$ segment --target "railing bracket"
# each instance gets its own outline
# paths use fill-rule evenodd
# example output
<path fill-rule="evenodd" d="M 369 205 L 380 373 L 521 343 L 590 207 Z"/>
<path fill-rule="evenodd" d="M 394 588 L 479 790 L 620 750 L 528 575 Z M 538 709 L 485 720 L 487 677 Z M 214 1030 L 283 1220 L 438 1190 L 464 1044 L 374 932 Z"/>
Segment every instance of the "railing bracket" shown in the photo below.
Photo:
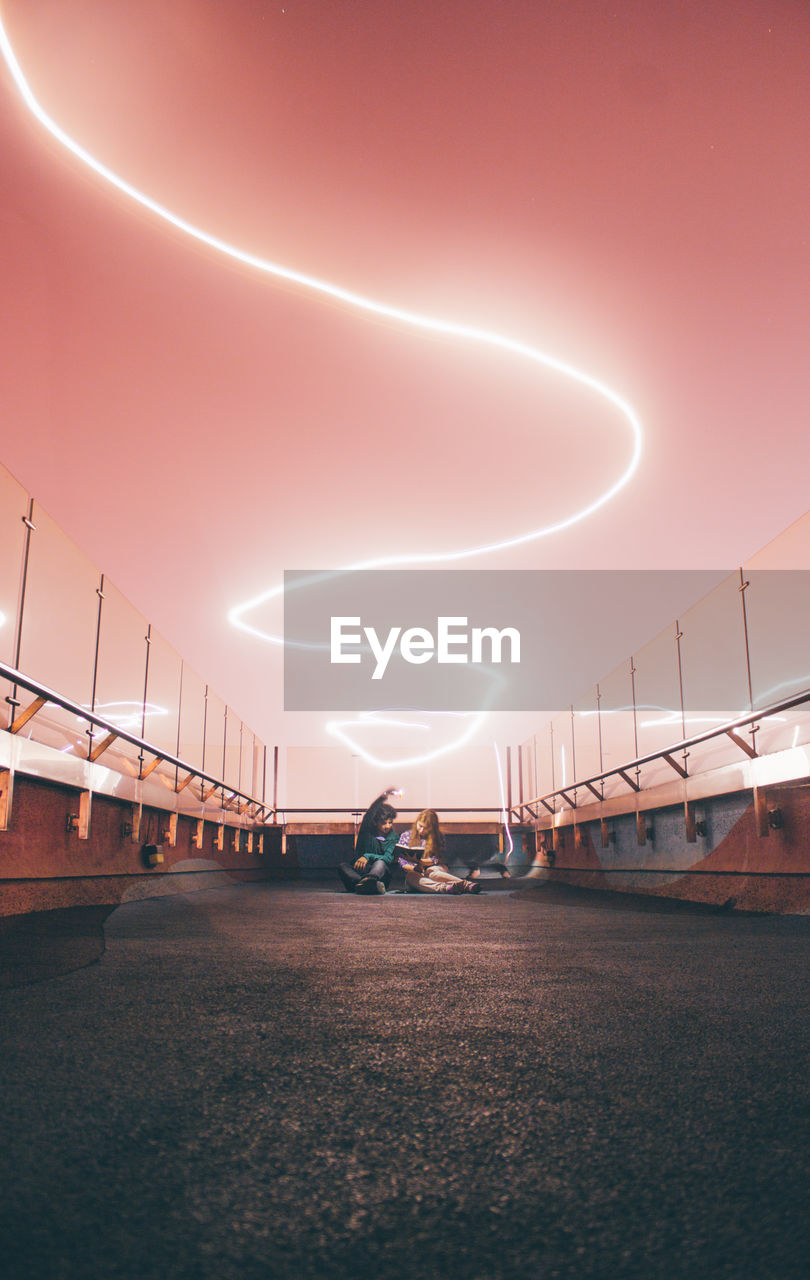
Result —
<path fill-rule="evenodd" d="M 39 696 L 22 712 L 18 715 L 9 727 L 8 732 L 15 734 L 19 732 L 46 704 L 47 700 L 44 696 Z"/>
<path fill-rule="evenodd" d="M 672 768 L 676 772 L 685 780 L 688 776 L 688 772 L 685 766 L 683 766 L 676 761 L 670 754 L 664 752 L 663 758 Z"/>
<path fill-rule="evenodd" d="M 758 754 L 756 747 L 752 744 L 749 744 L 737 734 L 734 730 L 726 729 L 725 732 L 728 737 L 732 741 L 745 753 L 751 758 L 756 758 Z"/>
<path fill-rule="evenodd" d="M 88 758 L 89 762 L 95 762 L 112 744 L 119 736 L 116 732 L 111 732 L 95 747 L 90 752 Z"/>

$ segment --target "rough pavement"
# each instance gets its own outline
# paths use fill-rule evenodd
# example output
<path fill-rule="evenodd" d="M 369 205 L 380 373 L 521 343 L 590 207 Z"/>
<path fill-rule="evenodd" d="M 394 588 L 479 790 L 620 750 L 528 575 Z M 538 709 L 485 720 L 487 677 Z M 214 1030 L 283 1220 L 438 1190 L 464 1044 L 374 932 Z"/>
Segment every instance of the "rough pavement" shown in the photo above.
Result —
<path fill-rule="evenodd" d="M 140 1277 L 311 1280 L 499 1280 L 547 1277 L 790 1279 L 810 1275 L 810 1092 L 808 1082 L 810 918 L 737 916 L 536 884 L 496 883 L 479 896 L 355 898 L 328 884 L 242 886 L 125 905 L 108 917 L 105 955 L 88 968 L 0 993 L 4 1035 L 1 1229 L 7 1280 Z"/>

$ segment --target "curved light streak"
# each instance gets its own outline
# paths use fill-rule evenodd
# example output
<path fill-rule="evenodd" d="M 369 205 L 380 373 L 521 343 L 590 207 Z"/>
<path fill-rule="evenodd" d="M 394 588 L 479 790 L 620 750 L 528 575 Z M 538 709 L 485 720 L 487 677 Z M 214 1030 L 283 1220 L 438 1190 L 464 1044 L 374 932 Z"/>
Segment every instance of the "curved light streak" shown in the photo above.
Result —
<path fill-rule="evenodd" d="M 0 16 L 0 50 L 25 106 L 48 133 L 87 167 L 139 205 L 177 229 L 223 255 L 263 273 L 343 303 L 358 310 L 398 322 L 403 325 L 500 349 L 545 367 L 598 394 L 620 411 L 630 427 L 633 443 L 630 460 L 619 478 L 596 499 L 566 518 L 513 537 L 471 547 L 442 552 L 394 555 L 374 558 L 347 566 L 351 569 L 367 569 L 397 565 L 452 562 L 520 545 L 555 533 L 583 520 L 610 501 L 627 483 L 639 465 L 642 445 L 642 428 L 637 415 L 628 402 L 605 383 L 553 355 L 495 331 L 441 319 L 387 304 L 241 249 L 209 233 L 176 214 L 105 165 L 65 131 L 42 107 L 32 90 L 20 66 Z M 242 621 L 241 614 L 276 595 L 282 588 L 276 588 L 230 610 L 229 621 L 245 630 L 256 631 Z"/>
<path fill-rule="evenodd" d="M 501 805 L 501 818 L 508 845 L 506 856 L 507 862 L 513 851 L 514 846 L 511 834 L 506 806 L 506 801 L 503 774 L 500 753 L 496 742 L 493 742 L 493 748 L 495 753 Z"/>
<path fill-rule="evenodd" d="M 464 713 L 434 712 L 430 714 L 472 716 L 472 722 L 460 736 L 449 743 L 418 755 L 406 756 L 396 759 L 384 759 L 375 755 L 344 730 L 361 727 L 392 726 L 429 730 L 429 726 L 415 722 L 406 722 L 381 716 L 376 711 L 360 713 L 359 718 L 348 720 L 331 720 L 326 723 L 326 732 L 336 738 L 370 765 L 377 768 L 399 768 L 425 763 L 453 752 L 469 741 L 486 718 L 487 712 Z"/>
<path fill-rule="evenodd" d="M 169 714 L 167 709 L 157 704 L 133 700 L 118 700 L 105 703 L 97 703 L 91 708 L 89 704 L 81 704 L 89 709 L 102 713 L 110 723 L 121 729 L 126 729 L 138 727 L 143 719 L 158 716 L 165 716 Z M 124 710 L 131 707 L 133 710 Z"/>
<path fill-rule="evenodd" d="M 449 563 L 511 548 L 558 533 L 591 516 L 621 491 L 637 469 L 641 454 L 643 433 L 639 419 L 628 402 L 608 385 L 557 357 L 495 331 L 441 319 L 395 307 L 241 249 L 183 219 L 111 169 L 67 133 L 42 107 L 32 90 L 17 59 L 0 14 L 0 51 L 24 104 L 43 128 L 62 146 L 105 181 L 163 221 L 219 253 L 271 277 L 286 281 L 364 312 L 431 333 L 444 335 L 502 350 L 545 367 L 594 392 L 618 409 L 630 427 L 632 438 L 631 458 L 618 479 L 594 500 L 566 518 L 509 538 L 450 551 L 377 557 L 345 566 L 352 571 L 405 565 Z M 244 614 L 281 594 L 282 584 L 230 609 L 227 620 L 234 626 L 272 644 L 283 645 L 283 637 L 272 635 L 245 621 Z M 466 734 L 453 747 L 444 747 L 423 760 L 456 748 L 468 739 Z M 340 722 L 331 722 L 330 731 L 339 737 Z"/>

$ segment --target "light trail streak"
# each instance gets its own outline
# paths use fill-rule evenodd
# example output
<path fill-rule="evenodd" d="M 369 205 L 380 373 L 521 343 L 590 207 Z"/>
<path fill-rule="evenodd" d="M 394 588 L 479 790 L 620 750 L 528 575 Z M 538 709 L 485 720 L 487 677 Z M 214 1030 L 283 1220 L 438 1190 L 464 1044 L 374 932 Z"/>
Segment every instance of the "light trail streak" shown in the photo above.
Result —
<path fill-rule="evenodd" d="M 395 759 L 384 759 L 368 750 L 345 730 L 382 727 L 395 727 L 430 731 L 429 725 L 395 719 L 375 711 L 361 713 L 358 718 L 350 720 L 331 720 L 326 723 L 326 732 L 337 739 L 372 766 L 380 768 L 399 768 L 425 763 L 453 752 L 469 741 L 486 719 L 487 713 L 482 711 L 472 713 L 430 712 L 434 715 L 457 716 L 464 718 L 471 717 L 471 722 L 461 734 L 450 742 L 417 755 L 405 756 Z"/>
<path fill-rule="evenodd" d="M 0 52 L 24 104 L 41 126 L 66 150 L 113 187 L 158 218 L 216 252 L 264 274 L 344 304 L 359 311 L 391 320 L 411 329 L 452 337 L 480 346 L 501 350 L 550 370 L 600 396 L 622 414 L 630 430 L 632 445 L 629 461 L 617 479 L 594 500 L 563 519 L 511 537 L 465 548 L 416 554 L 403 553 L 367 559 L 345 566 L 352 571 L 407 565 L 422 565 L 455 562 L 516 547 L 560 532 L 590 517 L 614 498 L 629 481 L 640 463 L 643 435 L 640 421 L 629 403 L 605 383 L 557 357 L 524 342 L 484 328 L 446 320 L 393 306 L 247 251 L 209 233 L 175 213 L 108 167 L 62 128 L 38 101 L 19 63 L 0 15 Z M 228 611 L 228 620 L 233 626 L 271 644 L 284 645 L 284 638 L 264 631 L 247 622 L 244 615 L 282 594 L 283 585 L 277 585 Z M 346 722 L 330 722 L 329 731 L 339 737 Z M 455 747 L 444 747 L 424 758 L 430 759 Z M 472 730 L 457 740 L 456 747 L 468 740 Z"/>
<path fill-rule="evenodd" d="M 105 703 L 98 703 L 92 708 L 87 704 L 81 704 L 89 709 L 103 714 L 110 723 L 121 729 L 137 728 L 141 723 L 143 719 L 155 716 L 165 716 L 169 714 L 167 709 L 156 704 L 146 703 L 133 700 L 118 700 Z M 132 707 L 131 711 L 123 710 Z"/>
<path fill-rule="evenodd" d="M 512 853 L 514 846 L 509 825 L 509 821 L 506 806 L 506 801 L 502 765 L 497 743 L 493 742 L 493 748 L 495 753 L 501 804 L 501 818 L 508 845 L 506 856 L 507 861 Z"/>
<path fill-rule="evenodd" d="M 342 303 L 360 311 L 386 318 L 402 325 L 506 351 L 551 370 L 603 397 L 625 417 L 632 439 L 631 456 L 622 474 L 597 498 L 566 518 L 515 536 L 467 548 L 416 554 L 404 553 L 360 561 L 345 567 L 355 570 L 410 564 L 448 563 L 514 547 L 562 531 L 592 515 L 614 497 L 627 483 L 639 465 L 643 435 L 640 421 L 630 404 L 607 384 L 551 354 L 494 331 L 406 310 L 365 296 L 347 288 L 294 269 L 242 249 L 206 231 L 178 215 L 113 171 L 71 136 L 45 111 L 33 92 L 18 61 L 0 15 L 0 51 L 24 104 L 45 130 L 82 163 L 115 188 L 165 222 L 217 252 L 263 273 Z M 283 643 L 282 637 L 271 637 L 244 622 L 242 615 L 280 593 L 283 587 L 276 587 L 232 609 L 228 615 L 232 624 L 276 643 Z"/>

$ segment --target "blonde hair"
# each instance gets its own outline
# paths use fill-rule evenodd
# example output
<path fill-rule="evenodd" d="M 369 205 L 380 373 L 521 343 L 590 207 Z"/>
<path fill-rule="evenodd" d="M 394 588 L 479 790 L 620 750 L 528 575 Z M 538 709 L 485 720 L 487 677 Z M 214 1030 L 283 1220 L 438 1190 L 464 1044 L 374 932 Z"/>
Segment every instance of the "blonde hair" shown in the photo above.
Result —
<path fill-rule="evenodd" d="M 437 859 L 442 855 L 444 848 L 444 839 L 441 832 L 437 812 L 431 809 L 426 809 L 419 814 L 412 825 L 410 841 L 410 848 L 420 847 L 422 839 L 418 832 L 417 828 L 420 823 L 426 828 L 425 843 L 425 853 Z"/>

